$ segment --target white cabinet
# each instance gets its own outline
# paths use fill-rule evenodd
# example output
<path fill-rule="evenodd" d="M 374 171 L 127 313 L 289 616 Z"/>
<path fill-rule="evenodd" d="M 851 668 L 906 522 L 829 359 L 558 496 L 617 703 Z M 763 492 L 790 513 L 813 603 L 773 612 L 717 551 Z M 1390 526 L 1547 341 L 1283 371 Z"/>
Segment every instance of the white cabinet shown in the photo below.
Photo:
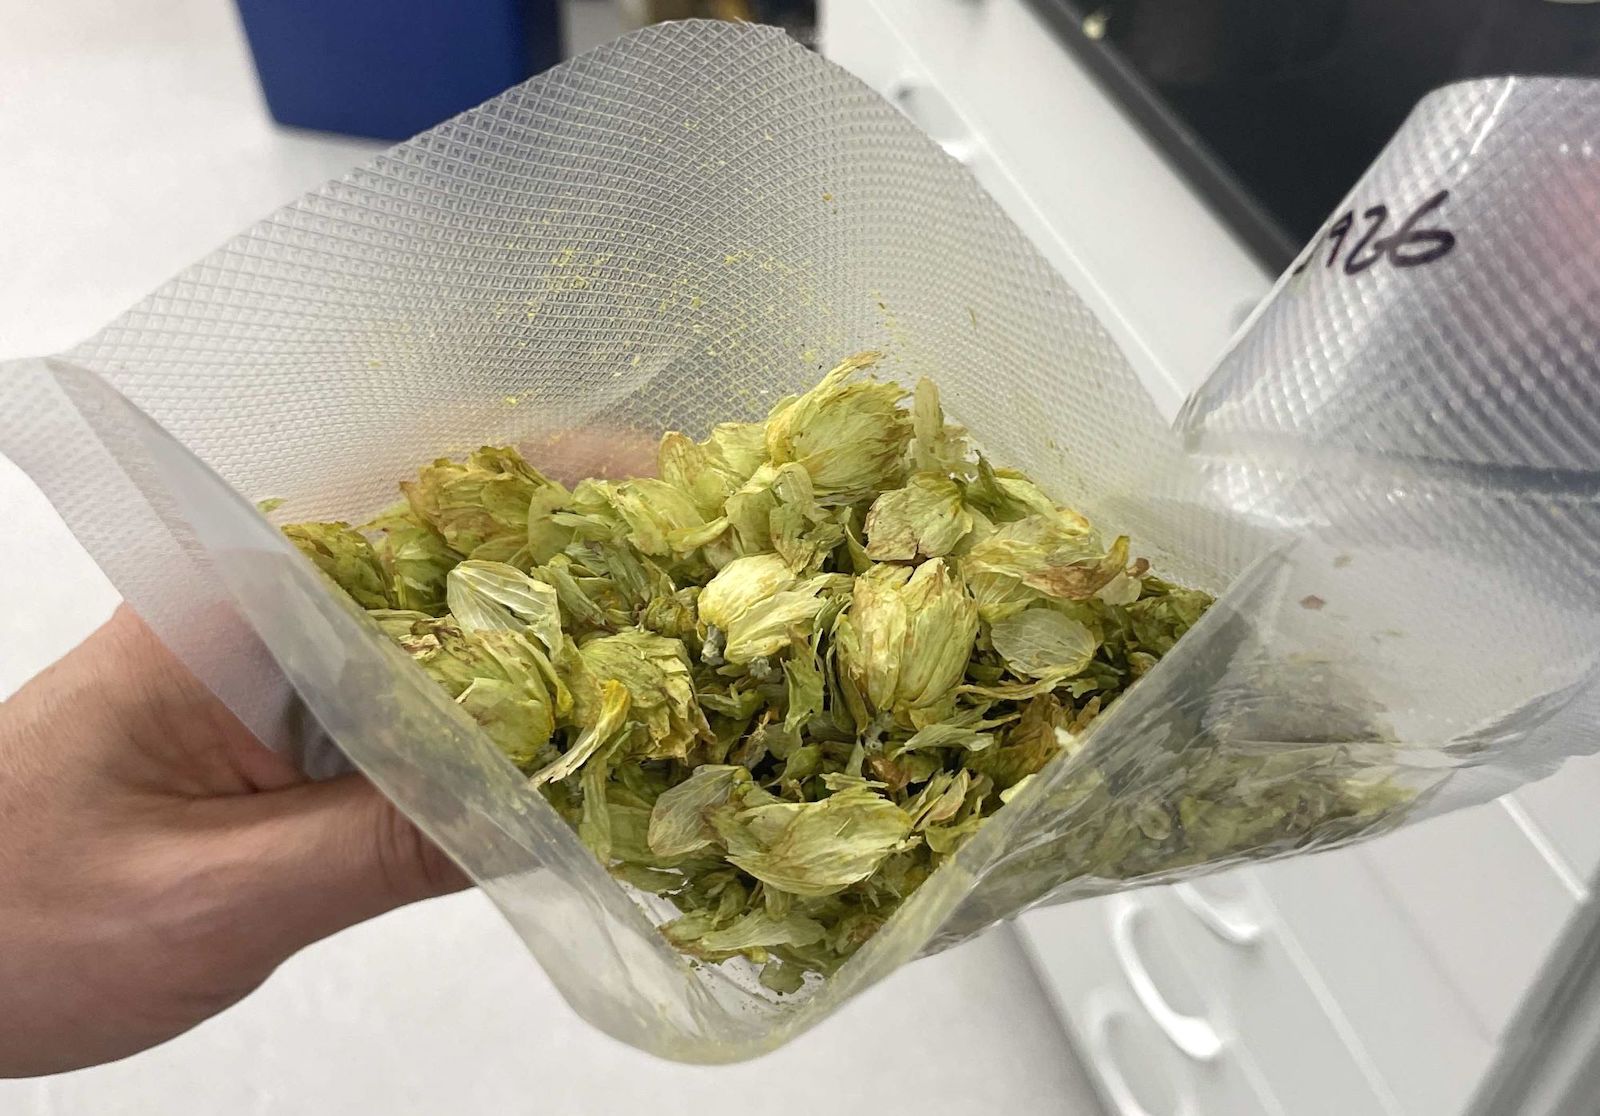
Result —
<path fill-rule="evenodd" d="M 1441 1116 L 1460 1112 L 1491 1062 L 1511 1013 L 1600 864 L 1600 760 L 1591 758 L 1511 798 L 1347 850 L 1229 873 L 1182 889 L 1161 888 L 1034 912 L 1018 920 L 1021 934 L 1111 1109 L 1125 1116 L 1252 1113 Z M 1021 0 L 836 0 L 823 6 L 823 50 L 893 101 L 968 167 L 1098 315 L 1169 414 L 1208 370 L 1242 317 L 1271 284 L 1245 250 Z"/>
<path fill-rule="evenodd" d="M 1395 909 L 1426 946 L 1474 1025 L 1487 1040 L 1496 1041 L 1578 902 L 1516 822 L 1499 803 L 1444 816 L 1355 850 Z"/>
<path fill-rule="evenodd" d="M 1535 829 L 1535 837 L 1543 837 L 1541 850 L 1575 893 L 1583 893 L 1600 870 L 1600 825 L 1595 825 L 1596 811 L 1600 804 L 1600 756 L 1586 756 L 1567 761 L 1556 775 L 1520 790 L 1510 797 L 1514 816 L 1531 824 Z"/>
<path fill-rule="evenodd" d="M 1197 980 L 1193 967 L 1180 963 L 1158 909 L 1157 891 L 1071 904 L 1035 913 L 1025 920 L 1023 938 L 1110 1113 L 1120 1116 L 1197 1116 L 1214 1113 L 1272 1116 L 1292 1111 L 1281 1106 L 1226 1023 L 1215 1025 L 1216 989 Z"/>
<path fill-rule="evenodd" d="M 1053 34 L 1021 0 L 835 0 L 822 6 L 821 35 L 824 53 L 890 99 L 962 161 L 1091 307 L 1164 405 L 1173 408 L 1220 355 L 1230 336 L 1271 283 L 1242 245 L 1168 167 L 1162 155 L 1125 118 L 1088 75 L 1066 57 Z"/>
<path fill-rule="evenodd" d="M 1474 1022 L 1456 984 L 1413 925 L 1396 911 L 1362 853 L 1353 848 L 1248 871 L 1277 916 L 1277 934 L 1303 973 L 1321 989 L 1329 1010 L 1342 1020 L 1348 1044 L 1391 1095 L 1396 1111 L 1417 1116 L 1439 1116 L 1459 1112 L 1493 1056 L 1494 1046 Z"/>

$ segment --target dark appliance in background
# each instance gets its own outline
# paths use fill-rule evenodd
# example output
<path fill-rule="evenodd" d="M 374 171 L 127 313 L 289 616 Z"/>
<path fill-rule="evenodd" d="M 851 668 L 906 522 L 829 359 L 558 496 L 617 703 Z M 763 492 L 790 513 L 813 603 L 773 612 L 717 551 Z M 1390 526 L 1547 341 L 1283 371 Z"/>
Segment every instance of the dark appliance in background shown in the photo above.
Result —
<path fill-rule="evenodd" d="M 1037 11 L 1260 259 L 1271 270 L 1285 269 L 1375 157 L 1421 96 L 1454 80 L 1507 74 L 1600 76 L 1600 4 L 1578 0 L 1029 0 Z"/>

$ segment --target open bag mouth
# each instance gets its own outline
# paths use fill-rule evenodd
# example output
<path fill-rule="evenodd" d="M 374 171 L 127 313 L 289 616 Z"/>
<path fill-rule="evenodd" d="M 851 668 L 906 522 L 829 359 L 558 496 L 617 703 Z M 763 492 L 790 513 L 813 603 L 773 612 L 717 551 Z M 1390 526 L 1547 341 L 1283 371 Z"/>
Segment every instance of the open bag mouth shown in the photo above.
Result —
<path fill-rule="evenodd" d="M 0 446 L 34 477 L 125 597 L 260 737 L 320 773 L 348 757 L 486 890 L 576 1011 L 620 1040 L 673 1059 L 728 1062 L 777 1047 L 904 962 L 1044 900 L 1092 894 L 1253 857 L 1323 847 L 1387 828 L 1414 797 L 1437 809 L 1483 799 L 1580 748 L 1571 728 L 1590 715 L 1596 607 L 1580 590 L 1598 530 L 1573 492 L 1472 479 L 1434 467 L 1438 447 L 1403 443 L 1483 416 L 1423 390 L 1372 396 L 1365 321 L 1435 324 L 1451 284 L 1435 269 L 1379 275 L 1364 289 L 1285 283 L 1173 431 L 1103 329 L 967 173 L 858 81 L 770 29 L 694 22 L 649 28 L 578 58 L 400 146 L 262 221 L 180 275 L 73 352 L 8 368 Z M 1163 573 L 1223 597 L 1161 664 L 949 859 L 834 976 L 791 997 L 773 997 L 737 966 L 694 966 L 465 714 L 323 580 L 245 498 L 282 497 L 281 519 L 358 519 L 392 502 L 395 482 L 424 462 L 491 444 L 539 444 L 576 429 L 703 432 L 714 422 L 756 418 L 847 353 L 881 349 L 886 376 L 937 379 L 952 415 L 1003 464 L 1025 469 L 1057 500 L 1130 537 Z M 1330 770 L 1395 786 L 1394 810 L 1328 818 L 1292 842 L 1234 849 L 1215 814 L 1209 855 L 1179 864 L 1141 857 L 1138 803 L 1177 795 L 1201 758 L 1220 756 L 1269 795 L 1272 782 Z M 1463 170 L 1450 146 L 1499 86 L 1454 90 L 1391 149 L 1397 190 Z M 1097 794 L 1121 795 L 1119 860 L 1092 851 L 1105 817 L 1086 805 L 1090 774 Z M 1521 138 L 1475 152 L 1474 159 L 1514 165 Z M 1563 296 L 1581 302 L 1589 275 L 1573 273 Z M 1600 121 L 1600 97 L 1584 96 L 1585 121 Z"/>

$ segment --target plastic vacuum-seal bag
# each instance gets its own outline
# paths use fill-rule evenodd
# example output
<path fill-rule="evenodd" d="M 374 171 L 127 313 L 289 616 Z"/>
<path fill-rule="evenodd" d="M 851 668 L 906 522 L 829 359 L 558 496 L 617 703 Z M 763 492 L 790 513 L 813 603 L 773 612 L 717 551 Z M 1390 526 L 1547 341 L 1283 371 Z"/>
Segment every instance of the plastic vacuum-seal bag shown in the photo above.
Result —
<path fill-rule="evenodd" d="M 263 739 L 320 773 L 353 761 L 481 883 L 577 1011 L 619 1039 L 674 1059 L 728 1061 L 778 1046 L 902 963 L 1037 903 L 1089 895 L 1339 843 L 1503 792 L 1594 746 L 1600 599 L 1589 584 L 1600 544 L 1600 391 L 1592 386 L 1600 313 L 1600 90 L 1561 80 L 1454 85 L 1426 101 L 1170 428 L 1095 319 L 963 171 L 859 82 L 769 30 L 695 22 L 647 30 L 585 55 L 419 137 L 268 218 L 196 264 L 71 353 L 9 366 L 0 379 L 0 449 L 31 473 L 126 598 Z M 1017 466 L 1178 579 L 1220 599 L 1178 646 L 975 834 L 836 974 L 785 997 L 762 990 L 747 966 L 690 964 L 654 928 L 661 917 L 616 882 L 471 721 L 294 551 L 250 501 L 283 498 L 278 520 L 360 519 L 390 503 L 396 482 L 430 459 L 577 430 L 703 432 L 715 421 L 755 418 L 846 355 L 872 348 L 895 379 L 936 378 L 949 410 L 1003 464 Z"/>

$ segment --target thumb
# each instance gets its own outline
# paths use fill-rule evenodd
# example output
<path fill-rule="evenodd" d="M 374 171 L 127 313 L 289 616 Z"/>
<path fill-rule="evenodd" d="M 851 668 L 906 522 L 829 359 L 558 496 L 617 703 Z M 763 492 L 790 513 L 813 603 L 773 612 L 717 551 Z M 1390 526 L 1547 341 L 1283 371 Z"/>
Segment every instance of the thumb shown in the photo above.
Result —
<path fill-rule="evenodd" d="M 258 948 L 285 957 L 316 940 L 402 905 L 466 888 L 471 881 L 362 775 L 348 776 L 235 798 L 224 858 L 233 861 L 225 875 L 235 890 L 232 902 Z"/>

